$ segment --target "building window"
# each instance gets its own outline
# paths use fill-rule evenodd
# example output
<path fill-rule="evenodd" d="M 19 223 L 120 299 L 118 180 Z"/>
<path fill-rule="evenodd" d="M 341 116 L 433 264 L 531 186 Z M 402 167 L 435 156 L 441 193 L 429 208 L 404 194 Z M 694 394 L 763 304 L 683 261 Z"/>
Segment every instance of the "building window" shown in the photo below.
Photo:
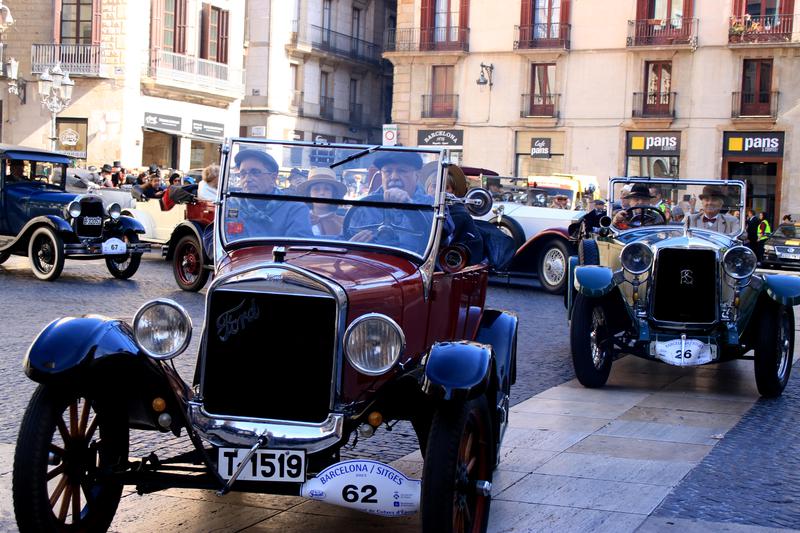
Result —
<path fill-rule="evenodd" d="M 741 101 L 741 115 L 769 115 L 770 113 L 772 66 L 772 59 L 755 59 L 753 60 L 744 60 Z"/>
<path fill-rule="evenodd" d="M 331 0 L 323 0 L 322 22 L 322 26 L 323 30 L 330 30 L 332 27 L 331 21 L 332 13 L 332 4 Z"/>
<path fill-rule="evenodd" d="M 530 104 L 529 108 L 530 116 L 542 116 L 553 117 L 555 112 L 555 96 L 552 88 L 555 83 L 555 64 L 533 64 L 531 71 L 531 81 Z"/>
<path fill-rule="evenodd" d="M 163 24 L 162 39 L 162 47 L 165 51 L 183 54 L 186 52 L 185 42 L 186 28 L 186 4 L 187 0 L 164 0 Z"/>
<path fill-rule="evenodd" d="M 684 15 L 684 4 L 685 0 L 648 0 L 647 13 L 647 18 L 651 19 L 670 20 L 683 17 Z"/>
<path fill-rule="evenodd" d="M 200 58 L 222 63 L 227 63 L 228 59 L 228 28 L 229 12 L 207 4 L 203 4 L 203 9 L 201 15 L 201 31 L 200 54 Z"/>
<path fill-rule="evenodd" d="M 781 7 L 785 8 L 788 3 L 786 0 L 783 1 L 779 0 L 740 0 L 743 5 L 743 14 L 749 15 L 752 17 L 765 17 L 774 16 L 782 13 Z"/>
<path fill-rule="evenodd" d="M 353 8 L 352 13 L 352 37 L 356 39 L 362 39 L 363 32 L 362 29 L 362 10 L 357 8 Z"/>
<path fill-rule="evenodd" d="M 435 0 L 434 19 L 434 38 L 435 42 L 457 41 L 459 37 L 460 15 L 459 0 Z"/>
<path fill-rule="evenodd" d="M 533 37 L 536 39 L 558 39 L 560 36 L 561 12 L 561 0 L 535 0 L 533 12 L 533 20 L 534 30 Z"/>
<path fill-rule="evenodd" d="M 61 13 L 60 42 L 63 44 L 92 44 L 93 40 L 93 16 L 94 18 L 93 0 L 62 0 Z"/>
<path fill-rule="evenodd" d="M 643 102 L 644 107 L 642 112 L 646 116 L 668 116 L 670 112 L 671 70 L 671 61 L 645 62 L 645 82 Z"/>
<path fill-rule="evenodd" d="M 450 65 L 440 65 L 432 67 L 431 86 L 431 95 L 426 95 L 427 99 L 423 97 L 423 117 L 433 117 L 452 118 L 456 116 L 456 96 L 454 93 L 454 66 Z"/>
<path fill-rule="evenodd" d="M 333 109 L 334 103 L 333 98 L 329 96 L 332 92 L 330 89 L 330 74 L 327 72 L 321 72 L 320 77 L 320 117 L 331 120 L 333 119 Z"/>

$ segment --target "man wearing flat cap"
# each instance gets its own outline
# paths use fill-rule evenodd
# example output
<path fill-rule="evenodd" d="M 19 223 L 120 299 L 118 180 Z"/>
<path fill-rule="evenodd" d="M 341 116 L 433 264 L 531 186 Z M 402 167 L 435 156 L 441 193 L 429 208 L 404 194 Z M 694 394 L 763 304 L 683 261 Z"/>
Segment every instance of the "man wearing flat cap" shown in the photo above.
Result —
<path fill-rule="evenodd" d="M 303 203 L 277 200 L 266 198 L 250 198 L 232 197 L 228 204 L 225 216 L 226 222 L 241 222 L 240 226 L 233 224 L 227 226 L 242 230 L 236 237 L 313 237 L 309 216 L 309 208 Z M 235 167 L 228 185 L 229 190 L 261 195 L 281 195 L 275 184 L 278 173 L 279 166 L 273 157 L 264 151 L 252 149 L 243 149 L 238 152 L 234 158 Z"/>
<path fill-rule="evenodd" d="M 713 185 L 705 185 L 700 196 L 702 204 L 702 208 L 701 212 L 689 215 L 688 220 L 688 227 L 693 228 L 704 229 L 718 232 L 730 235 L 738 232 L 739 226 L 739 220 L 732 216 L 720 212 L 724 205 L 726 196 L 725 192 L 721 187 Z"/>
<path fill-rule="evenodd" d="M 597 199 L 593 201 L 594 209 L 588 212 L 583 218 L 584 226 L 588 232 L 595 232 L 599 231 L 601 218 L 606 215 L 605 201 L 601 199 Z"/>

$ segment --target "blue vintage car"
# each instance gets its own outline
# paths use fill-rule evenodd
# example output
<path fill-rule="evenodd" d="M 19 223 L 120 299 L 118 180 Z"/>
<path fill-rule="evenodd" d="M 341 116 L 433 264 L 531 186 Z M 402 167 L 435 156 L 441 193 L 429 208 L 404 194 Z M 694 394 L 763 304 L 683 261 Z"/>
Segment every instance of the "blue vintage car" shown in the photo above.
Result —
<path fill-rule="evenodd" d="M 21 146 L 0 145 L 0 265 L 12 255 L 29 256 L 32 272 L 41 280 L 52 281 L 59 277 L 66 258 L 83 259 L 105 259 L 110 274 L 121 279 L 130 278 L 138 269 L 142 253 L 149 250 L 149 245 L 139 243 L 138 234 L 145 232 L 140 223 L 129 217 L 122 216 L 119 204 L 112 204 L 105 208 L 100 196 L 69 193 L 65 191 L 65 181 L 54 177 L 66 175 L 66 169 L 73 159 L 59 153 Z"/>

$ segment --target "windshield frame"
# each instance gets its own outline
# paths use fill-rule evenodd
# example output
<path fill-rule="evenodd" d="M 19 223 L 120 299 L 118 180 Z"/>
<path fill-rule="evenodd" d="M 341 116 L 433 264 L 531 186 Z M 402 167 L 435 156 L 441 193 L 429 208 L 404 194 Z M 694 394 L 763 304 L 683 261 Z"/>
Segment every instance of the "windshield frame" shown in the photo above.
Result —
<path fill-rule="evenodd" d="M 745 232 L 746 207 L 746 187 L 744 181 L 740 180 L 718 179 L 671 179 L 655 178 L 631 176 L 632 177 L 614 177 L 609 179 L 607 205 L 609 206 L 608 215 L 613 218 L 615 212 L 614 208 L 616 184 L 644 183 L 655 186 L 713 185 L 727 187 L 739 187 L 739 233 L 732 235 L 723 233 L 713 232 L 734 239 Z M 643 229 L 643 226 L 625 229 L 616 228 L 613 224 L 609 227 L 617 233 L 621 233 Z M 659 228 L 668 227 L 668 225 L 652 225 L 644 228 Z M 683 226 L 688 229 L 688 215 Z M 693 231 L 699 228 L 689 228 Z M 711 231 L 702 229 L 700 231 Z M 682 226 L 672 226 L 673 228 Z"/>
<path fill-rule="evenodd" d="M 353 249 L 378 252 L 401 256 L 419 265 L 430 263 L 439 240 L 438 236 L 445 218 L 445 195 L 444 190 L 445 162 L 449 160 L 449 150 L 441 147 L 398 147 L 337 143 L 317 143 L 310 141 L 289 141 L 270 139 L 239 137 L 232 137 L 225 140 L 221 150 L 220 177 L 219 186 L 220 198 L 216 203 L 214 239 L 215 251 L 214 258 L 216 264 L 234 250 L 253 246 L 274 245 L 326 249 Z M 227 190 L 234 156 L 233 149 L 237 144 L 250 146 L 257 145 L 267 146 L 271 145 L 295 147 L 340 149 L 351 150 L 355 153 L 361 150 L 365 156 L 376 151 L 389 152 L 407 152 L 437 155 L 438 160 L 433 203 L 430 207 L 432 215 L 432 224 L 424 252 L 420 255 L 404 248 L 369 242 L 365 243 L 345 240 L 341 241 L 316 237 L 312 238 L 298 237 L 251 237 L 229 241 L 226 237 L 224 229 L 224 215 L 228 201 L 232 197 L 252 196 L 249 194 Z M 414 209 L 408 205 L 400 204 L 382 203 L 388 208 Z M 359 205 L 359 200 L 340 200 L 341 205 Z M 284 196 L 287 201 L 297 201 L 298 197 Z M 271 195 L 254 195 L 267 197 Z"/>

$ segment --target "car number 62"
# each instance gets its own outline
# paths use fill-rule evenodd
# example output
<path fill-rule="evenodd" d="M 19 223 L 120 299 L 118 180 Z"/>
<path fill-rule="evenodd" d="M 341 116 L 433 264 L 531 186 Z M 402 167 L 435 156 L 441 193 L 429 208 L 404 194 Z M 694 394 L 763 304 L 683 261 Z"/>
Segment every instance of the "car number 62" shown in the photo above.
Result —
<path fill-rule="evenodd" d="M 342 497 L 345 502 L 354 503 L 360 500 L 361 503 L 373 503 L 377 504 L 378 500 L 373 497 L 377 494 L 377 488 L 373 485 L 365 485 L 359 488 L 358 486 L 350 484 L 352 485 L 345 485 L 342 490 Z"/>

